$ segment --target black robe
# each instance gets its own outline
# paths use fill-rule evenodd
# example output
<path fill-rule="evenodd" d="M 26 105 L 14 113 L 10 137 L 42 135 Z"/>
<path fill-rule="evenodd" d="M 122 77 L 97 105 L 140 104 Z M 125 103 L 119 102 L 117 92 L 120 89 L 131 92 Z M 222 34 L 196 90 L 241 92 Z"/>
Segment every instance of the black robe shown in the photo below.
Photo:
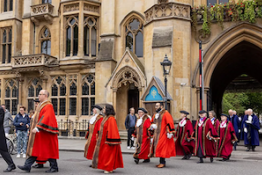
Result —
<path fill-rule="evenodd" d="M 8 151 L 7 147 L 5 134 L 3 126 L 4 118 L 5 114 L 3 109 L 4 108 L 0 107 L 0 150 L 5 152 Z"/>

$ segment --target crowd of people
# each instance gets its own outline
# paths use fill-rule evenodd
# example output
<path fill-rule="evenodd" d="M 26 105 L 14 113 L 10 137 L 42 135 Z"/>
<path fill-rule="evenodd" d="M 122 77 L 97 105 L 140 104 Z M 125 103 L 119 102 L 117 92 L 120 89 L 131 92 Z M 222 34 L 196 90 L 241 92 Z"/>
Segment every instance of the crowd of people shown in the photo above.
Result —
<path fill-rule="evenodd" d="M 220 121 L 214 111 L 199 111 L 199 118 L 194 126 L 188 117 L 189 113 L 186 111 L 180 111 L 181 115 L 177 126 L 175 127 L 172 115 L 164 108 L 162 101 L 155 104 L 155 114 L 151 117 L 145 108 L 139 108 L 136 116 L 134 108 L 130 108 L 130 113 L 126 119 L 125 124 L 128 134 L 127 149 L 135 149 L 133 156 L 136 165 L 142 158 L 144 163 L 149 163 L 151 158 L 155 157 L 159 157 L 159 164 L 155 167 L 160 168 L 166 167 L 166 159 L 172 157 L 179 155 L 183 156 L 182 160 L 188 160 L 193 155 L 199 157 L 199 163 L 204 163 L 204 158 L 210 158 L 210 162 L 213 162 L 214 157 L 222 157 L 221 161 L 229 161 L 233 148 L 236 149 L 238 140 L 243 139 L 248 151 L 255 151 L 255 147 L 259 145 L 259 135 L 258 130 L 260 129 L 258 117 L 253 113 L 252 109 L 246 109 L 244 117 L 238 117 L 235 111 L 229 110 L 228 114 L 220 114 Z M 57 158 L 59 160 L 58 137 L 59 132 L 56 118 L 52 103 L 48 100 L 49 94 L 47 90 L 41 90 L 39 94 L 39 101 L 36 101 L 36 110 L 30 117 L 25 114 L 26 107 L 21 106 L 18 114 L 13 121 L 4 105 L 0 109 L 0 153 L 8 165 L 8 168 L 3 172 L 10 172 L 16 168 L 7 148 L 5 134 L 9 132 L 11 126 L 9 120 L 16 126 L 16 133 L 20 140 L 18 144 L 24 147 L 18 146 L 18 158 L 22 153 L 26 160 L 23 166 L 18 166 L 18 168 L 26 172 L 30 172 L 32 168 L 43 168 L 45 163 L 49 160 L 50 168 L 46 173 L 54 173 L 58 172 Z M 90 167 L 103 170 L 106 173 L 112 173 L 115 169 L 124 167 L 121 148 L 121 140 L 115 117 L 115 111 L 112 105 L 108 104 L 103 107 L 96 105 L 93 106 L 93 115 L 88 124 L 88 128 L 86 136 L 87 141 L 84 147 L 84 157 L 92 161 Z"/>

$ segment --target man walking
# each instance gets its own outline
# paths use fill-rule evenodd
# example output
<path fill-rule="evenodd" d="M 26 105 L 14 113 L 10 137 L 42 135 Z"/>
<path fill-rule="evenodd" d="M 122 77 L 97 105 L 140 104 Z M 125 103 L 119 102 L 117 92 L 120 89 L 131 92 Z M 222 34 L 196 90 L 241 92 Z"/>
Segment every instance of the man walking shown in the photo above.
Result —
<path fill-rule="evenodd" d="M 7 145 L 6 143 L 6 139 L 4 130 L 3 125 L 5 115 L 4 111 L 2 107 L 0 107 L 0 153 L 1 155 L 8 165 L 8 168 L 3 172 L 10 172 L 15 169 L 16 169 L 16 167 L 8 151 Z"/>
<path fill-rule="evenodd" d="M 45 172 L 47 173 L 53 173 L 58 172 L 58 167 L 56 159 L 60 158 L 59 157 L 58 144 L 58 138 L 57 134 L 59 133 L 58 128 L 57 122 L 54 111 L 53 106 L 49 100 L 48 102 L 49 93 L 45 90 L 41 90 L 39 94 L 39 98 L 40 104 L 37 108 L 32 122 L 31 123 L 31 130 L 28 144 L 27 153 L 28 158 L 23 166 L 18 166 L 18 168 L 27 172 L 31 172 L 31 167 L 35 161 L 49 161 L 51 168 Z"/>
<path fill-rule="evenodd" d="M 128 134 L 127 147 L 127 149 L 131 149 L 129 148 L 135 149 L 134 145 L 134 141 L 132 140 L 131 140 L 132 134 L 135 130 L 135 126 L 137 119 L 137 117 L 135 115 L 135 110 L 132 106 L 132 108 L 130 108 L 129 112 L 130 112 L 127 116 L 125 122 L 125 126 L 127 130 Z M 131 142 L 131 145 L 130 143 Z"/>
<path fill-rule="evenodd" d="M 4 124 L 3 122 L 5 134 L 8 135 L 12 125 L 13 125 L 13 118 L 9 111 L 7 110 L 5 105 L 3 104 L 1 105 L 3 109 L 5 114 L 4 115 Z"/>

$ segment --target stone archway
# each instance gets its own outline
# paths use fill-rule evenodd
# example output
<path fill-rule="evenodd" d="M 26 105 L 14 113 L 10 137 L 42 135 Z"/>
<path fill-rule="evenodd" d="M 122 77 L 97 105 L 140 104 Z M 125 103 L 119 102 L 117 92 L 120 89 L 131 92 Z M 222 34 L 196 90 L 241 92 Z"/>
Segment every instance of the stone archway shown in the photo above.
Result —
<path fill-rule="evenodd" d="M 235 78 L 240 74 L 245 73 L 252 76 L 262 83 L 262 79 L 258 75 L 260 73 L 253 70 L 259 70 L 259 67 L 262 66 L 262 59 L 257 59 L 262 57 L 262 28 L 258 26 L 243 22 L 226 30 L 221 34 L 205 49 L 204 54 L 204 77 L 205 93 L 207 101 L 209 100 L 208 104 L 215 103 L 216 107 L 213 106 L 208 108 L 209 109 L 215 108 L 218 113 L 222 112 L 221 111 L 221 106 L 222 96 L 225 90 L 227 85 Z M 192 78 L 192 86 L 198 88 L 199 86 L 198 68 L 196 64 L 195 72 Z M 192 108 L 195 108 L 194 113 L 200 108 L 196 105 Z M 196 95 L 199 96 L 198 91 L 197 91 Z M 247 53 L 243 53 L 244 50 Z M 198 97 L 194 98 L 198 100 Z"/>

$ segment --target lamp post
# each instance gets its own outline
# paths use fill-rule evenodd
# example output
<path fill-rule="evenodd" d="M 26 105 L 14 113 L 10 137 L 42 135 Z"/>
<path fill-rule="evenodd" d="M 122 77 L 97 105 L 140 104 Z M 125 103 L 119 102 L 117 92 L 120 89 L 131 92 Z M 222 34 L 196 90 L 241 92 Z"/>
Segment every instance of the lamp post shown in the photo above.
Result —
<path fill-rule="evenodd" d="M 164 79 L 165 83 L 165 100 L 164 98 L 165 102 L 165 108 L 167 111 L 167 75 L 169 75 L 172 63 L 173 62 L 169 61 L 167 55 L 165 55 L 163 62 L 159 63 L 163 66 L 163 74 L 165 77 L 165 81 Z"/>

